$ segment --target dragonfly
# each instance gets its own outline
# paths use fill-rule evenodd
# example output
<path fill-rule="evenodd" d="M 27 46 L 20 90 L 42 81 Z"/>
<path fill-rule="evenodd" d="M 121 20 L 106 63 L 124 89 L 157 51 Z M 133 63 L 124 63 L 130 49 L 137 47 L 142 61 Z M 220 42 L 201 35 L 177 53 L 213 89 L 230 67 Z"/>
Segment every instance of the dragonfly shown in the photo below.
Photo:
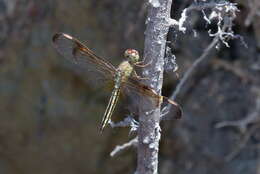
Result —
<path fill-rule="evenodd" d="M 55 49 L 64 57 L 74 63 L 84 66 L 88 69 L 90 68 L 98 73 L 95 73 L 101 76 L 108 81 L 112 82 L 113 86 L 112 93 L 105 111 L 102 119 L 100 127 L 101 133 L 103 130 L 111 120 L 112 113 L 114 112 L 116 104 L 118 101 L 121 92 L 123 92 L 127 90 L 133 93 L 151 98 L 158 105 L 164 102 L 174 106 L 177 110 L 175 118 L 180 118 L 182 114 L 182 110 L 178 103 L 164 96 L 159 95 L 151 88 L 141 82 L 141 77 L 137 75 L 136 70 L 135 72 L 134 67 L 140 65 L 141 62 L 139 61 L 140 57 L 138 51 L 131 49 L 127 49 L 124 53 L 125 60 L 123 61 L 116 67 L 109 62 L 108 60 L 98 56 L 90 49 L 81 42 L 75 38 L 67 34 L 63 33 L 57 33 L 53 35 L 52 41 Z"/>

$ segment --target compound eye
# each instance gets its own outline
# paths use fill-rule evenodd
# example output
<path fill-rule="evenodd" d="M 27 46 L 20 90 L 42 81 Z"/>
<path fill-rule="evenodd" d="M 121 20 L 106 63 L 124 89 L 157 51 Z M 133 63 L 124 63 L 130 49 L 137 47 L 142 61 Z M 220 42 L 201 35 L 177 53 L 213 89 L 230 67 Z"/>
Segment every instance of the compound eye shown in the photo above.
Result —
<path fill-rule="evenodd" d="M 131 62 L 137 62 L 139 59 L 139 54 L 137 50 L 131 49 L 127 49 L 124 54 L 125 57 L 129 59 L 130 59 Z"/>

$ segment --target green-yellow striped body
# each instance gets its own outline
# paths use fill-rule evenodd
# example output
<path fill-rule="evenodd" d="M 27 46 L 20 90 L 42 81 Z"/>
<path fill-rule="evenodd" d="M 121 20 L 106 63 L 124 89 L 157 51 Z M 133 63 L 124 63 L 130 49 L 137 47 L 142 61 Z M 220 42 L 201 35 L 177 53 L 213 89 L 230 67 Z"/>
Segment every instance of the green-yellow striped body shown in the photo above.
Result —
<path fill-rule="evenodd" d="M 109 100 L 109 102 L 103 117 L 101 124 L 100 130 L 101 130 L 102 132 L 105 127 L 110 121 L 112 114 L 114 110 L 120 94 L 121 82 L 127 81 L 128 77 L 131 76 L 131 75 L 133 71 L 133 67 L 128 61 L 124 61 L 118 66 L 118 70 L 115 77 L 115 83 L 114 88 L 112 92 L 112 94 Z"/>
<path fill-rule="evenodd" d="M 139 83 L 138 80 L 143 79 L 139 77 L 136 73 L 133 68 L 134 66 L 145 67 L 142 63 L 143 61 L 139 62 L 139 54 L 137 50 L 131 49 L 127 49 L 124 54 L 127 61 L 123 61 L 116 69 L 109 61 L 98 56 L 92 51 L 87 47 L 79 41 L 71 36 L 63 33 L 58 33 L 53 36 L 53 43 L 58 52 L 66 58 L 70 60 L 75 63 L 95 67 L 97 68 L 97 72 L 109 80 L 114 80 L 114 88 L 107 107 L 103 117 L 102 122 L 100 127 L 101 132 L 109 122 L 112 114 L 115 108 L 116 103 L 119 97 L 121 88 L 133 90 L 139 94 L 144 94 L 149 97 L 154 98 L 158 105 L 164 101 L 166 101 L 170 104 L 175 106 L 178 110 L 177 109 L 179 118 L 182 114 L 180 106 L 176 103 L 166 97 L 158 95 L 154 90 L 147 86 Z M 129 79 L 130 76 L 134 78 Z"/>

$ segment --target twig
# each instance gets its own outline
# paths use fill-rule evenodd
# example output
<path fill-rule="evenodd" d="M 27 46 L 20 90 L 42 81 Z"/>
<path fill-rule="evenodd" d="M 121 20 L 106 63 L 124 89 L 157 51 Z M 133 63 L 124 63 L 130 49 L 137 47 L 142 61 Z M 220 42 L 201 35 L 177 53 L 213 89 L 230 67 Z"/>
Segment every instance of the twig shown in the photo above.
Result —
<path fill-rule="evenodd" d="M 192 65 L 184 75 L 180 82 L 178 84 L 172 95 L 171 94 L 170 99 L 175 100 L 180 91 L 188 79 L 192 74 L 200 63 L 207 58 L 207 57 L 213 49 L 218 43 L 218 37 L 215 37 L 212 41 L 210 45 L 204 50 L 202 54 Z M 162 109 L 161 116 L 161 120 L 164 120 L 167 115 L 169 112 L 172 106 L 169 104 L 168 104 Z"/>
<path fill-rule="evenodd" d="M 215 37 L 212 41 L 210 45 L 204 50 L 202 54 L 192 65 L 184 75 L 180 82 L 178 84 L 172 95 L 171 94 L 170 99 L 175 100 L 180 91 L 181 90 L 188 79 L 192 74 L 200 63 L 207 58 L 210 58 L 208 57 L 207 57 L 213 49 L 214 49 L 218 42 L 218 37 Z M 162 121 L 164 118 L 169 112 L 172 106 L 169 104 L 167 104 L 162 110 L 161 117 Z"/>
<path fill-rule="evenodd" d="M 175 100 L 178 94 L 188 79 L 192 74 L 200 63 L 207 58 L 209 54 L 214 47 L 218 46 L 218 42 L 220 41 L 228 47 L 229 47 L 227 41 L 232 38 L 239 38 L 239 36 L 234 35 L 232 29 L 233 21 L 236 16 L 236 12 L 238 11 L 236 4 L 230 3 L 223 3 L 221 4 L 215 4 L 215 7 L 212 6 L 212 4 L 209 5 L 208 8 L 215 8 L 213 9 L 209 19 L 205 15 L 204 19 L 208 19 L 205 21 L 213 20 L 211 19 L 217 18 L 218 22 L 217 24 L 218 28 L 218 31 L 213 34 L 209 29 L 209 36 L 214 37 L 213 41 L 210 44 L 203 52 L 203 53 L 192 65 L 190 69 L 186 72 L 170 98 L 173 100 Z M 205 8 L 204 6 L 190 6 L 184 10 L 182 15 L 183 19 L 178 20 L 181 21 L 181 20 L 185 21 L 187 17 L 186 15 L 187 11 L 195 9 L 199 9 L 201 10 Z M 169 111 L 172 106 L 168 104 L 162 111 L 161 117 L 165 117 Z M 184 22 L 181 24 L 179 21 L 179 25 L 182 25 Z"/>
<path fill-rule="evenodd" d="M 235 3 L 225 2 L 215 3 L 217 2 L 205 2 L 201 3 L 195 3 L 190 6 L 187 9 L 186 7 L 187 11 L 188 12 L 189 12 L 193 10 L 202 11 L 200 10 L 211 9 L 223 7 L 230 6 L 232 5 L 233 6 L 237 5 Z"/>
<path fill-rule="evenodd" d="M 237 9 L 236 4 L 237 3 L 223 2 L 218 3 L 212 2 L 205 2 L 201 3 L 195 2 L 197 3 L 194 3 L 188 7 L 184 9 L 179 20 L 177 20 L 169 18 L 168 20 L 168 24 L 178 30 L 184 32 L 186 31 L 186 27 L 184 25 L 186 22 L 191 11 L 202 11 L 204 18 L 205 19 L 207 23 L 211 23 L 211 20 L 216 17 L 224 17 L 226 14 L 231 13 L 229 14 L 231 18 L 235 18 L 236 14 L 234 13 L 239 10 Z M 212 9 L 212 14 L 211 12 L 209 19 L 206 15 L 204 11 L 204 10 L 208 9 Z"/>
<path fill-rule="evenodd" d="M 235 37 L 231 28 L 232 26 L 232 22 L 235 17 L 235 16 L 234 12 L 238 10 L 236 9 L 232 3 L 230 8 L 225 7 L 228 9 L 234 9 L 232 10 L 234 11 L 230 10 L 232 15 L 229 20 L 225 20 L 221 13 L 217 14 L 216 15 L 219 21 L 218 24 L 218 30 L 215 34 L 211 34 L 209 30 L 209 35 L 214 37 L 214 38 L 210 45 L 204 50 L 202 55 L 193 63 L 191 67 L 184 75 L 182 79 L 178 85 L 177 86 L 173 94 L 170 98 L 174 100 L 175 100 L 177 95 L 180 91 L 184 84 L 195 69 L 204 59 L 206 59 L 210 52 L 217 44 L 220 39 L 228 48 L 228 45 L 226 41 L 229 38 L 233 38 Z M 224 20 L 224 23 L 222 27 L 221 26 L 222 24 L 220 23 Z"/>
<path fill-rule="evenodd" d="M 254 132 L 258 129 L 260 128 L 260 124 L 257 124 L 255 125 L 246 132 L 246 133 L 242 139 L 231 153 L 230 153 L 225 157 L 225 161 L 228 162 L 235 158 L 241 151 L 246 145 L 249 140 L 249 139 Z"/>
<path fill-rule="evenodd" d="M 256 79 L 248 74 L 248 73 L 238 66 L 234 64 L 229 63 L 228 61 L 217 59 L 213 59 L 211 63 L 212 63 L 213 66 L 218 68 L 219 67 L 224 68 L 226 70 L 230 71 L 237 76 L 242 79 L 243 82 L 255 82 L 256 80 Z"/>
<path fill-rule="evenodd" d="M 227 162 L 231 160 L 240 153 L 241 150 L 245 147 L 251 136 L 259 127 L 260 129 L 260 97 L 258 96 L 256 100 L 256 109 L 250 114 L 245 118 L 241 120 L 235 121 L 224 121 L 217 124 L 216 124 L 215 128 L 221 128 L 229 126 L 233 127 L 237 127 L 240 131 L 240 132 L 244 134 L 244 136 L 243 137 L 234 150 L 225 157 L 225 161 L 227 161 Z M 250 128 L 248 129 L 249 124 L 255 124 Z"/>
<path fill-rule="evenodd" d="M 111 157 L 113 157 L 118 153 L 126 149 L 127 148 L 132 147 L 130 146 L 135 146 L 136 148 L 138 141 L 138 137 L 135 137 L 135 138 L 126 143 L 125 144 L 116 146 L 112 152 L 110 154 Z"/>
<path fill-rule="evenodd" d="M 220 129 L 218 128 L 231 127 L 237 127 L 240 131 L 241 133 L 245 133 L 247 130 L 248 125 L 256 122 L 260 121 L 259 113 L 255 112 L 254 112 L 247 117 L 241 120 L 235 121 L 224 121 L 219 123 L 215 125 L 215 128 Z"/>
<path fill-rule="evenodd" d="M 109 122 L 109 123 L 112 128 L 117 127 L 128 127 L 129 125 L 130 129 L 130 133 L 136 131 L 137 131 L 139 123 L 133 118 L 130 116 L 127 117 L 122 121 L 115 123 L 112 121 Z"/>
<path fill-rule="evenodd" d="M 246 117 L 244 119 L 235 121 L 224 121 L 216 124 L 215 127 L 216 128 L 221 128 L 230 126 L 233 127 L 237 127 L 240 131 L 241 133 L 245 133 L 249 124 L 255 123 L 260 121 L 260 98 L 258 97 L 256 101 L 256 109 Z"/>
<path fill-rule="evenodd" d="M 176 97 L 188 79 L 192 74 L 200 63 L 207 58 L 207 57 L 210 53 L 212 49 L 213 50 L 217 44 L 219 40 L 218 37 L 215 37 L 208 47 L 203 51 L 203 53 L 192 65 L 184 75 L 180 82 L 177 86 L 174 92 L 170 98 L 174 100 L 176 99 Z"/>

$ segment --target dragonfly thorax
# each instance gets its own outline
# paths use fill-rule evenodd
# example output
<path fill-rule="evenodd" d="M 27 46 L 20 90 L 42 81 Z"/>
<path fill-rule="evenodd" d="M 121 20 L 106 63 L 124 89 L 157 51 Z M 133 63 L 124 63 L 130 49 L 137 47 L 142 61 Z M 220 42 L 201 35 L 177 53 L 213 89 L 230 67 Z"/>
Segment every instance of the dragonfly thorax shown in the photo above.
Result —
<path fill-rule="evenodd" d="M 125 58 L 129 61 L 129 63 L 133 65 L 137 63 L 139 60 L 139 54 L 137 50 L 131 49 L 127 49 L 124 54 Z"/>
<path fill-rule="evenodd" d="M 108 60 L 102 58 L 98 56 L 86 46 L 76 39 L 69 35 L 62 33 L 58 33 L 53 36 L 53 43 L 58 52 L 66 58 L 70 60 L 75 63 L 86 65 L 87 69 L 89 66 L 97 69 L 93 69 L 93 70 L 100 73 L 100 75 L 107 77 L 107 80 L 114 80 L 114 87 L 107 107 L 102 120 L 100 130 L 102 131 L 111 119 L 112 114 L 115 109 L 116 104 L 119 98 L 121 88 L 127 89 L 136 93 L 141 96 L 145 95 L 145 96 L 149 97 L 156 102 L 157 106 L 161 103 L 165 101 L 177 108 L 177 113 L 179 117 L 182 115 L 182 111 L 179 105 L 166 97 L 158 95 L 154 90 L 138 81 L 142 78 L 138 76 L 134 69 L 135 66 L 142 65 L 141 67 L 146 67 L 139 63 L 139 55 L 137 51 L 132 49 L 127 49 L 124 54 L 124 55 L 127 60 L 123 61 L 116 69 Z"/>
<path fill-rule="evenodd" d="M 126 81 L 129 76 L 131 76 L 131 74 L 133 71 L 133 66 L 127 61 L 123 61 L 123 62 L 119 64 L 118 69 L 121 75 L 122 81 Z"/>

